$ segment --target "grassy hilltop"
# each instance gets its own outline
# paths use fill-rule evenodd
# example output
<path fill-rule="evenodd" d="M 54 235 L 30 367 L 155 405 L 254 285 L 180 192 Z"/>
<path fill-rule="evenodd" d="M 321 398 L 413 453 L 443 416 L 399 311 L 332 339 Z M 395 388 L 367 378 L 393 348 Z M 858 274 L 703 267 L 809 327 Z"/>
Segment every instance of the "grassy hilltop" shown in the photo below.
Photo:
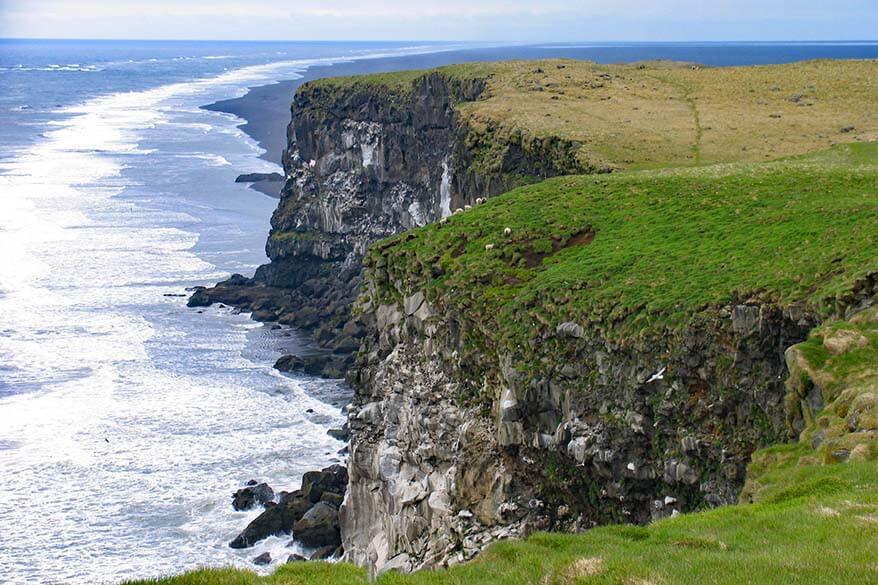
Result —
<path fill-rule="evenodd" d="M 782 66 L 712 69 L 673 64 L 605 66 L 567 61 L 453 66 L 447 74 L 489 79 L 484 98 L 456 106 L 474 127 L 491 128 L 491 135 L 561 136 L 581 142 L 580 156 L 616 168 L 614 174 L 562 177 L 517 189 L 435 224 L 385 240 L 372 247 L 366 263 L 386 270 L 390 279 L 406 274 L 413 290 L 420 288 L 484 319 L 499 343 L 527 346 L 531 324 L 576 320 L 588 329 L 638 335 L 671 331 L 693 314 L 735 299 L 755 298 L 808 307 L 828 318 L 806 341 L 789 349 L 788 409 L 803 409 L 806 397 L 818 392 L 825 408 L 801 413 L 806 423 L 800 441 L 755 452 L 739 505 L 669 518 L 644 527 L 607 525 L 579 535 L 537 534 L 524 541 L 497 542 L 470 564 L 409 575 L 385 574 L 376 581 L 381 584 L 613 584 L 636 585 L 775 583 L 878 583 L 878 309 L 868 309 L 845 321 L 830 318 L 861 283 L 878 273 L 878 142 L 878 62 L 815 62 Z M 346 564 L 303 563 L 286 565 L 267 577 L 233 569 L 205 570 L 144 584 L 317 584 L 368 583 L 366 572 Z M 324 86 L 358 85 L 403 93 L 421 73 L 323 80 Z"/>
<path fill-rule="evenodd" d="M 558 178 L 515 190 L 449 220 L 384 240 L 373 246 L 366 264 L 381 265 L 391 283 L 405 276 L 411 289 L 441 294 L 459 310 L 478 315 L 496 335 L 495 342 L 526 353 L 531 323 L 555 324 L 571 320 L 612 335 L 657 332 L 685 323 L 696 311 L 751 295 L 785 304 L 804 303 L 827 312 L 855 283 L 878 269 L 878 143 L 843 146 L 815 155 L 762 164 L 746 163 Z M 434 276 L 434 264 L 442 266 L 441 275 Z"/>
<path fill-rule="evenodd" d="M 581 143 L 578 156 L 591 164 L 618 169 L 705 164 L 721 162 L 758 162 L 825 149 L 836 143 L 878 140 L 878 108 L 874 107 L 874 96 L 878 94 L 878 61 L 814 61 L 783 65 L 713 68 L 673 62 L 650 62 L 627 65 L 603 65 L 577 60 L 546 60 L 452 65 L 435 70 L 451 78 L 487 80 L 487 90 L 478 101 L 457 104 L 457 111 L 476 134 L 487 132 L 499 147 L 504 141 L 554 137 Z M 361 87 L 402 96 L 425 71 L 407 71 L 364 76 L 328 78 L 308 84 L 326 88 Z M 479 164 L 491 165 L 491 153 L 488 147 Z"/>

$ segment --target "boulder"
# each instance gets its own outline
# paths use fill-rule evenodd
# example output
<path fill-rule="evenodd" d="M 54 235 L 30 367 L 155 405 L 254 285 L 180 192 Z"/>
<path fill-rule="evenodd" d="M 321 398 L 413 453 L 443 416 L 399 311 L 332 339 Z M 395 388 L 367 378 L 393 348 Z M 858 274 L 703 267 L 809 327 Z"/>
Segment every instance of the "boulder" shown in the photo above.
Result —
<path fill-rule="evenodd" d="M 249 485 L 236 491 L 232 496 L 232 502 L 234 510 L 241 511 L 250 509 L 255 505 L 259 504 L 264 506 L 274 499 L 274 491 L 267 483 L 259 483 L 255 485 Z"/>
<path fill-rule="evenodd" d="M 217 285 L 230 286 L 253 286 L 254 282 L 253 279 L 244 276 L 238 273 L 234 273 L 226 280 L 219 283 Z"/>
<path fill-rule="evenodd" d="M 265 511 L 256 518 L 228 545 L 232 548 L 247 548 L 266 537 L 283 533 L 289 534 L 298 520 L 302 518 L 311 505 L 310 501 L 299 492 L 283 493 L 280 503 L 275 504 L 269 501 Z"/>
<path fill-rule="evenodd" d="M 328 353 L 308 356 L 299 356 L 291 354 L 282 356 L 277 360 L 274 366 L 277 370 L 285 373 L 294 372 L 303 372 L 309 375 L 331 378 L 338 378 L 342 377 L 349 364 L 350 360 L 345 356 L 341 356 Z"/>
<path fill-rule="evenodd" d="M 204 287 L 196 287 L 193 293 L 187 301 L 187 307 L 206 307 L 212 305 L 212 300 Z"/>
<path fill-rule="evenodd" d="M 314 471 L 306 472 L 303 477 L 301 490 L 304 497 L 308 498 L 313 503 L 317 503 L 320 499 L 323 493 L 327 491 L 336 494 L 343 495 L 346 489 L 348 480 L 348 475 L 347 470 L 344 466 L 336 464 L 319 471 Z"/>
<path fill-rule="evenodd" d="M 273 182 L 277 182 L 284 181 L 284 176 L 279 173 L 274 172 L 272 173 L 252 173 L 242 174 L 237 177 L 235 181 L 237 183 L 253 183 L 266 181 Z"/>
<path fill-rule="evenodd" d="M 326 503 L 335 508 L 339 509 L 344 499 L 342 495 L 332 493 L 327 491 L 322 494 L 321 497 L 320 502 Z"/>
<path fill-rule="evenodd" d="M 334 428 L 329 429 L 327 432 L 328 435 L 340 441 L 348 441 L 350 437 L 350 431 L 349 424 L 346 422 L 340 429 Z"/>
<path fill-rule="evenodd" d="M 293 535 L 303 546 L 311 548 L 325 547 L 330 545 L 337 546 L 341 543 L 339 523 L 339 511 L 325 502 L 318 502 L 293 526 Z"/>
<path fill-rule="evenodd" d="M 286 563 L 289 563 L 305 561 L 307 560 L 306 558 L 300 555 L 296 554 L 292 554 L 287 557 Z"/>
<path fill-rule="evenodd" d="M 271 556 L 269 552 L 266 552 L 261 554 L 254 558 L 252 562 L 257 565 L 266 565 L 270 564 L 272 560 Z"/>
<path fill-rule="evenodd" d="M 584 335 L 584 330 L 582 326 L 574 322 L 565 322 L 558 325 L 556 329 L 556 334 L 561 337 L 574 338 L 582 338 Z"/>
<path fill-rule="evenodd" d="M 331 558 L 336 555 L 336 551 L 338 551 L 341 547 L 334 545 L 328 545 L 319 548 L 313 552 L 309 558 L 309 560 L 323 560 Z"/>

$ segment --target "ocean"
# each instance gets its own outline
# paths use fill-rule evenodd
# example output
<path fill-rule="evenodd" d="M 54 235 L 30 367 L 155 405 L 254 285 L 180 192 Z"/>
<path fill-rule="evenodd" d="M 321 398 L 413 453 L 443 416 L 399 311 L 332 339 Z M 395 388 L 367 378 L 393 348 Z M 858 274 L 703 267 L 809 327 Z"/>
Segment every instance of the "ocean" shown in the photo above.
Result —
<path fill-rule="evenodd" d="M 664 58 L 723 65 L 784 62 L 812 58 L 878 58 L 877 43 L 588 44 L 493 47 L 428 43 L 157 42 L 0 40 L 0 522 L 5 536 L 0 552 L 0 580 L 4 583 L 97 583 L 174 573 L 201 566 L 253 566 L 250 560 L 266 550 L 281 563 L 288 554 L 305 552 L 288 538 L 274 537 L 242 552 L 226 545 L 259 511 L 233 512 L 230 494 L 252 477 L 280 489 L 297 489 L 303 472 L 343 460 L 340 443 L 325 433 L 342 422 L 349 391 L 342 382 L 279 374 L 271 366 L 281 353 L 307 351 L 307 337 L 292 329 L 260 324 L 227 308 L 187 309 L 186 288 L 216 282 L 235 272 L 250 275 L 265 259 L 264 245 L 276 200 L 233 181 L 239 173 L 279 171 L 234 115 L 200 107 L 246 94 L 247 88 L 305 76 L 318 65 L 321 72 L 386 69 L 470 60 L 567 56 L 609 62 Z"/>

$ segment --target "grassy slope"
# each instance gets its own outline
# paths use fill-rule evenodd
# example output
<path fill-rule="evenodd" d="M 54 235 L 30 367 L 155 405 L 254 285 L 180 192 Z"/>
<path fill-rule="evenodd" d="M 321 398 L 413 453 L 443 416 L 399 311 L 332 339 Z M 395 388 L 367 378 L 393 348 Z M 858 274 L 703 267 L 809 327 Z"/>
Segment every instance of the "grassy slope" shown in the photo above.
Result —
<path fill-rule="evenodd" d="M 401 278 L 409 290 L 427 289 L 430 295 L 442 295 L 443 301 L 484 320 L 499 349 L 515 349 L 546 328 L 570 320 L 612 336 L 647 331 L 659 332 L 687 322 L 696 311 L 730 301 L 736 295 L 827 308 L 858 279 L 878 269 L 878 143 L 841 146 L 819 155 L 770 163 L 722 165 L 697 169 L 672 169 L 553 179 L 499 196 L 442 224 L 435 224 L 374 244 L 366 264 L 387 269 L 390 283 Z M 435 263 L 443 267 L 441 276 L 433 277 Z"/>
<path fill-rule="evenodd" d="M 724 68 L 709 68 L 666 62 L 654 62 L 632 65 L 599 65 L 584 61 L 554 60 L 452 65 L 438 69 L 446 75 L 463 79 L 488 78 L 488 90 L 481 100 L 457 105 L 459 113 L 477 131 L 491 131 L 499 142 L 513 135 L 554 137 L 581 142 L 580 158 L 596 166 L 631 168 L 703 164 L 741 161 L 758 162 L 824 149 L 838 142 L 866 141 L 878 138 L 878 109 L 873 106 L 878 87 L 878 61 L 819 61 L 782 65 Z M 355 77 L 333 78 L 311 82 L 316 86 L 377 88 L 395 95 L 405 92 L 423 72 L 411 71 Z"/>

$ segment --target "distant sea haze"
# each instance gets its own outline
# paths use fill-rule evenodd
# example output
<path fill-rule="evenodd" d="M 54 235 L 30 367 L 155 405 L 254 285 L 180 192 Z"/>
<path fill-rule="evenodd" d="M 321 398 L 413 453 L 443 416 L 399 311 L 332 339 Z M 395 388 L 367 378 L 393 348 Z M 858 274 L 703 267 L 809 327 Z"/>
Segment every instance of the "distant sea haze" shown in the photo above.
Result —
<path fill-rule="evenodd" d="M 218 306 L 199 311 L 186 308 L 185 288 L 219 281 L 235 271 L 249 275 L 265 259 L 264 248 L 275 200 L 234 181 L 239 174 L 279 172 L 279 143 L 266 134 L 274 127 L 281 137 L 289 117 L 288 104 L 296 83 L 314 76 L 436 66 L 459 61 L 568 57 L 608 62 L 673 59 L 719 66 L 776 63 L 816 58 L 878 58 L 878 43 L 551 44 L 501 47 L 474 44 L 44 41 L 2 40 L 0 44 L 0 393 L 0 524 L 5 528 L 0 567 L 3 583 L 91 583 L 175 573 L 209 564 L 253 567 L 252 558 L 265 551 L 281 561 L 298 548 L 286 548 L 289 538 L 269 538 L 250 550 L 232 550 L 226 545 L 257 512 L 233 512 L 229 495 L 252 477 L 280 489 L 296 489 L 304 472 L 340 460 L 342 444 L 325 433 L 342 422 L 349 391 L 341 382 L 281 375 L 270 367 L 281 353 L 308 351 L 306 339 L 293 329 L 275 329 Z M 278 107 L 241 106 L 238 113 L 264 111 L 264 118 L 242 130 L 240 117 L 200 106 L 244 95 L 249 87 L 296 79 L 276 87 Z"/>

